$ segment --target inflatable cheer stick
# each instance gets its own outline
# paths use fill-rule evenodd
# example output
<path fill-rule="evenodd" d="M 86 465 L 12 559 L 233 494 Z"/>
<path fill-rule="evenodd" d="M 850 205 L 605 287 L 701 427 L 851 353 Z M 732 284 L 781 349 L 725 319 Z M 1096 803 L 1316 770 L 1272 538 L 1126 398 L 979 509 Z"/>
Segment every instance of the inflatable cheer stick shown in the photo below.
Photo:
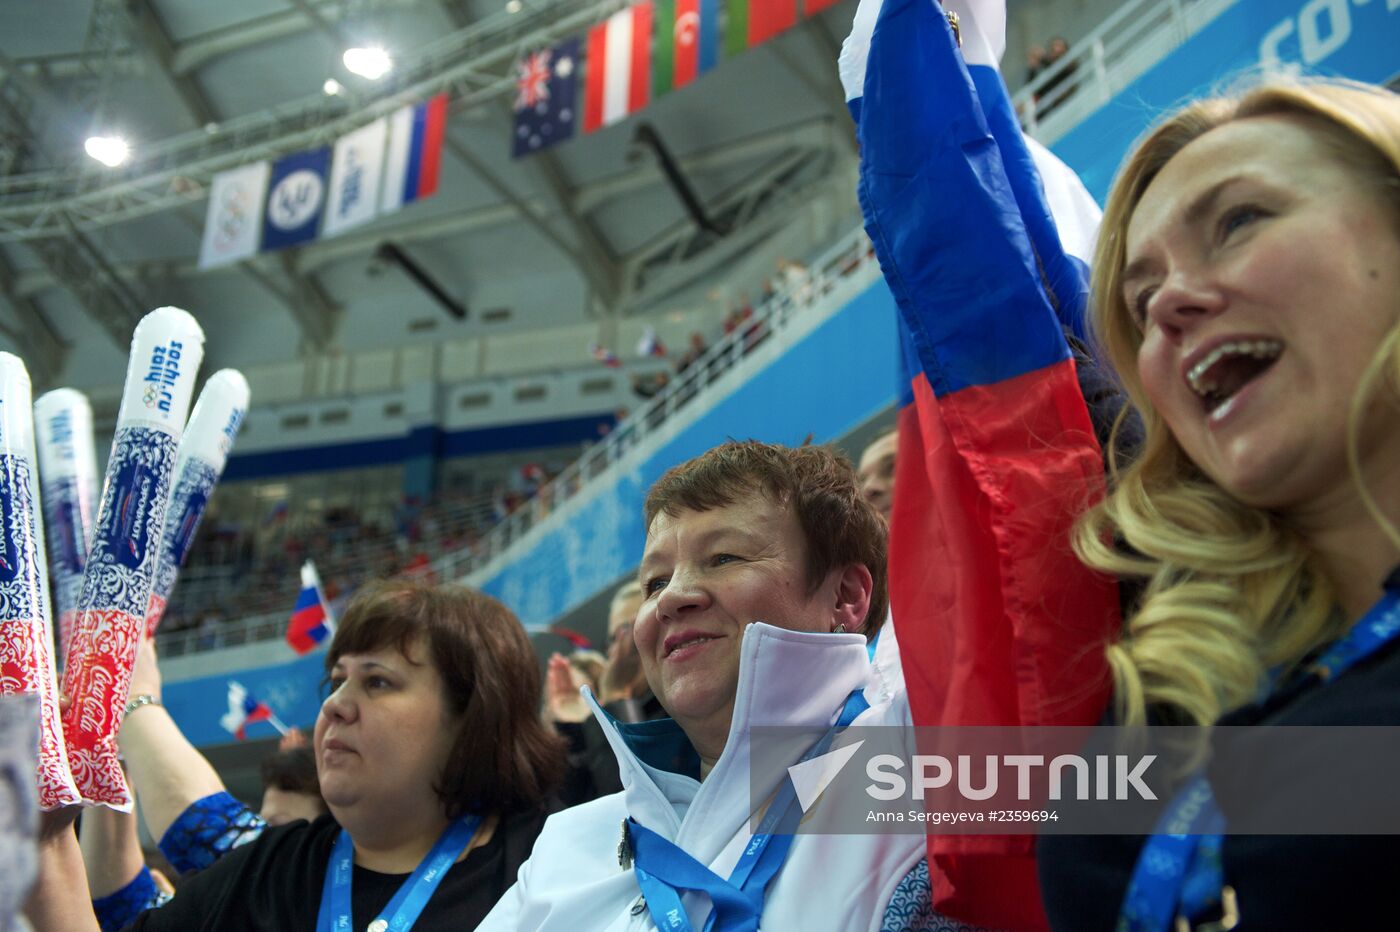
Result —
<path fill-rule="evenodd" d="M 70 765 L 83 800 L 129 812 L 132 800 L 117 755 L 116 736 L 123 715 L 139 641 L 145 631 L 145 619 L 155 576 L 177 450 L 193 395 L 193 386 L 203 354 L 203 332 L 192 316 L 179 308 L 165 307 L 148 313 L 136 326 L 116 428 L 63 677 L 64 690 L 71 701 L 63 720 Z"/>
<path fill-rule="evenodd" d="M 174 491 L 167 511 L 158 567 L 146 619 L 146 636 L 153 636 L 162 618 L 169 598 L 209 500 L 220 477 L 248 406 L 250 393 L 247 381 L 238 370 L 226 369 L 213 373 L 200 393 L 180 444 L 174 474 Z"/>
<path fill-rule="evenodd" d="M 36 464 L 30 379 L 22 361 L 9 353 L 0 353 L 0 693 L 37 696 L 39 716 L 39 752 L 38 783 L 40 808 L 48 810 L 79 802 L 80 797 L 70 770 L 60 725 L 57 682 L 53 654 L 52 612 L 49 606 L 41 505 Z"/>
<path fill-rule="evenodd" d="M 34 419 L 37 438 L 39 474 L 54 604 L 59 633 L 57 658 L 62 662 L 70 641 L 96 516 L 97 498 L 97 472 L 91 408 L 85 395 L 69 387 L 42 394 L 34 403 Z"/>

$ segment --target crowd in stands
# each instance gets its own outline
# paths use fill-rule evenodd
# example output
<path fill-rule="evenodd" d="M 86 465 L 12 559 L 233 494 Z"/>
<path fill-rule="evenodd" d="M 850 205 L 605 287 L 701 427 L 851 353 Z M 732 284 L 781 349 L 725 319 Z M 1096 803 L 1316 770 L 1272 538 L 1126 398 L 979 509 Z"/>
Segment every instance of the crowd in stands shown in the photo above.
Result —
<path fill-rule="evenodd" d="M 510 481 L 499 482 L 489 491 L 470 496 L 456 495 L 449 489 L 424 502 L 405 500 L 392 509 L 338 506 L 316 514 L 294 513 L 291 503 L 279 502 L 258 525 L 213 519 L 202 524 L 162 623 L 162 633 L 196 631 L 195 650 L 213 647 L 225 622 L 283 612 L 295 597 L 299 584 L 297 569 L 306 558 L 314 560 L 333 610 L 343 608 L 357 583 L 403 575 L 427 577 L 433 562 L 444 555 L 474 550 L 494 526 L 532 502 L 543 516 L 551 510 L 559 492 L 550 485 L 562 471 L 561 463 L 527 460 L 514 470 Z M 710 337 L 692 331 L 682 352 L 673 354 L 658 343 L 654 355 L 671 360 L 671 367 L 631 376 L 632 389 L 639 399 L 652 399 L 675 378 L 681 378 L 721 340 L 741 331 L 741 341 L 724 354 L 710 354 L 701 379 L 687 381 L 676 402 L 681 406 L 771 334 L 770 321 L 756 318 L 755 307 L 744 294 L 730 306 L 718 330 Z M 797 308 L 815 299 L 810 270 L 797 260 L 781 258 L 763 285 L 760 308 L 783 298 Z M 848 274 L 858 266 L 858 253 L 839 262 L 836 273 Z M 658 425 L 666 413 L 658 409 L 649 414 L 649 427 Z M 615 422 L 623 423 L 630 411 L 615 411 Z"/>
<path fill-rule="evenodd" d="M 1063 36 L 1055 36 L 1044 45 L 1032 45 L 1027 50 L 1027 65 L 1025 81 L 1029 85 L 1043 73 L 1054 69 L 1054 73 L 1034 94 L 1038 115 L 1044 116 L 1061 104 L 1074 88 L 1073 76 L 1078 64 L 1070 60 L 1057 70 L 1056 65 L 1066 58 L 1070 48 L 1069 42 Z"/>

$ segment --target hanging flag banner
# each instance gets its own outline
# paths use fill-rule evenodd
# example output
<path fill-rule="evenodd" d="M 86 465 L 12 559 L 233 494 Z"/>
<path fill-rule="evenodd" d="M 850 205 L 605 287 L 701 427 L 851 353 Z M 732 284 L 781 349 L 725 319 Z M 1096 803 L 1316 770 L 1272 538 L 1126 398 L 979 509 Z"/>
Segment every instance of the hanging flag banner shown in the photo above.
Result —
<path fill-rule="evenodd" d="M 326 201 L 326 181 L 331 149 L 327 147 L 287 156 L 277 161 L 272 167 L 264 219 L 261 249 L 265 251 L 280 249 L 298 245 L 317 238 Z"/>
<path fill-rule="evenodd" d="M 648 104 L 650 96 L 650 48 L 653 14 L 652 3 L 643 2 L 613 14 L 604 23 L 594 27 L 588 32 L 588 55 L 585 97 L 584 132 L 590 133 L 620 121 Z"/>
<path fill-rule="evenodd" d="M 396 212 L 406 204 L 434 195 L 438 186 L 442 146 L 444 141 L 448 99 L 446 94 L 440 94 L 423 104 L 402 107 L 388 117 L 389 142 L 385 165 L 384 182 L 380 206 L 383 213 Z"/>
<path fill-rule="evenodd" d="M 514 105 L 515 123 L 511 156 L 518 158 L 549 147 L 573 137 L 576 124 L 577 77 L 581 42 L 578 38 L 571 38 L 554 46 L 525 56 L 517 65 L 517 92 Z"/>
<path fill-rule="evenodd" d="M 322 236 L 330 237 L 367 222 L 376 216 L 388 128 L 387 119 L 381 118 L 339 139 L 334 146 Z"/>
<path fill-rule="evenodd" d="M 720 0 L 656 0 L 657 31 L 653 67 L 655 97 L 685 86 L 713 68 L 718 62 L 720 41 L 719 12 Z"/>
<path fill-rule="evenodd" d="M 728 0 L 726 36 L 726 55 L 733 56 L 766 41 L 795 25 L 797 20 L 797 0 Z"/>
<path fill-rule="evenodd" d="M 202 269 L 225 265 L 246 259 L 257 253 L 261 236 L 263 209 L 270 171 L 270 163 L 263 161 L 220 173 L 214 177 L 210 189 L 210 195 L 198 266 Z"/>

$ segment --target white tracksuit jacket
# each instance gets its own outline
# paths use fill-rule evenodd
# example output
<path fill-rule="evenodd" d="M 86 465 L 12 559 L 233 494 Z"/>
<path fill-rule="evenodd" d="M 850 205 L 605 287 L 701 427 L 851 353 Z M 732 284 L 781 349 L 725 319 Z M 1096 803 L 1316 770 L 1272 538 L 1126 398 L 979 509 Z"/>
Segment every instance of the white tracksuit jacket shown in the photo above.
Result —
<path fill-rule="evenodd" d="M 552 932 L 639 932 L 656 928 L 643 905 L 634 871 L 621 868 L 617 854 L 622 824 L 629 816 L 682 848 L 721 877 L 727 877 L 750 839 L 750 730 L 756 726 L 797 725 L 820 730 L 834 722 L 849 692 L 862 687 L 871 706 L 855 720 L 854 725 L 910 725 L 910 714 L 890 625 L 885 630 L 874 664 L 868 660 L 865 639 L 861 636 L 796 632 L 754 622 L 744 632 L 734 717 L 724 752 L 704 782 L 649 766 L 633 753 L 609 718 L 589 698 L 619 761 L 624 791 L 550 816 L 516 882 L 479 928 L 484 932 L 543 929 Z M 764 932 L 879 932 L 895 889 L 926 855 L 923 834 L 797 835 L 784 864 L 769 887 L 761 923 Z M 707 895 L 685 892 L 682 898 L 694 930 L 702 930 L 711 907 Z"/>

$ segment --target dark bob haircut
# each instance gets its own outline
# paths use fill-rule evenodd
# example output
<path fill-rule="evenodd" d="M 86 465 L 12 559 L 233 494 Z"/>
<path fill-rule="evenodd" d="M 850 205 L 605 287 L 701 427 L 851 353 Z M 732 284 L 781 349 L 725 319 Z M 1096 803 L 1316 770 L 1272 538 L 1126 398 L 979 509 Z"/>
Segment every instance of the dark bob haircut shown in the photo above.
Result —
<path fill-rule="evenodd" d="M 506 815 L 543 806 L 564 774 L 563 741 L 542 723 L 537 713 L 541 688 L 540 671 L 521 622 L 501 602 L 477 590 L 455 585 L 431 585 L 406 579 L 367 584 L 353 599 L 338 624 L 325 659 L 329 672 L 340 657 L 394 647 L 407 657 L 415 642 L 426 648 L 427 656 L 445 683 L 448 707 L 462 719 L 444 771 L 434 787 L 450 819 L 468 812 Z"/>
<path fill-rule="evenodd" d="M 829 447 L 808 445 L 793 447 L 750 441 L 729 441 L 667 471 L 651 488 L 644 504 L 644 520 L 648 533 L 658 513 L 674 517 L 683 511 L 704 511 L 727 506 L 747 496 L 761 493 L 777 504 L 790 506 L 798 520 L 806 541 L 806 570 L 809 592 L 815 592 L 830 572 L 856 563 L 866 566 L 874 581 L 864 629 L 868 633 L 883 623 L 888 607 L 886 554 L 887 532 L 884 520 L 861 493 L 858 478 L 849 460 Z"/>
<path fill-rule="evenodd" d="M 314 753 L 310 747 L 297 747 L 277 751 L 262 760 L 260 770 L 264 789 L 275 788 L 284 791 L 320 797 L 320 788 Z"/>

